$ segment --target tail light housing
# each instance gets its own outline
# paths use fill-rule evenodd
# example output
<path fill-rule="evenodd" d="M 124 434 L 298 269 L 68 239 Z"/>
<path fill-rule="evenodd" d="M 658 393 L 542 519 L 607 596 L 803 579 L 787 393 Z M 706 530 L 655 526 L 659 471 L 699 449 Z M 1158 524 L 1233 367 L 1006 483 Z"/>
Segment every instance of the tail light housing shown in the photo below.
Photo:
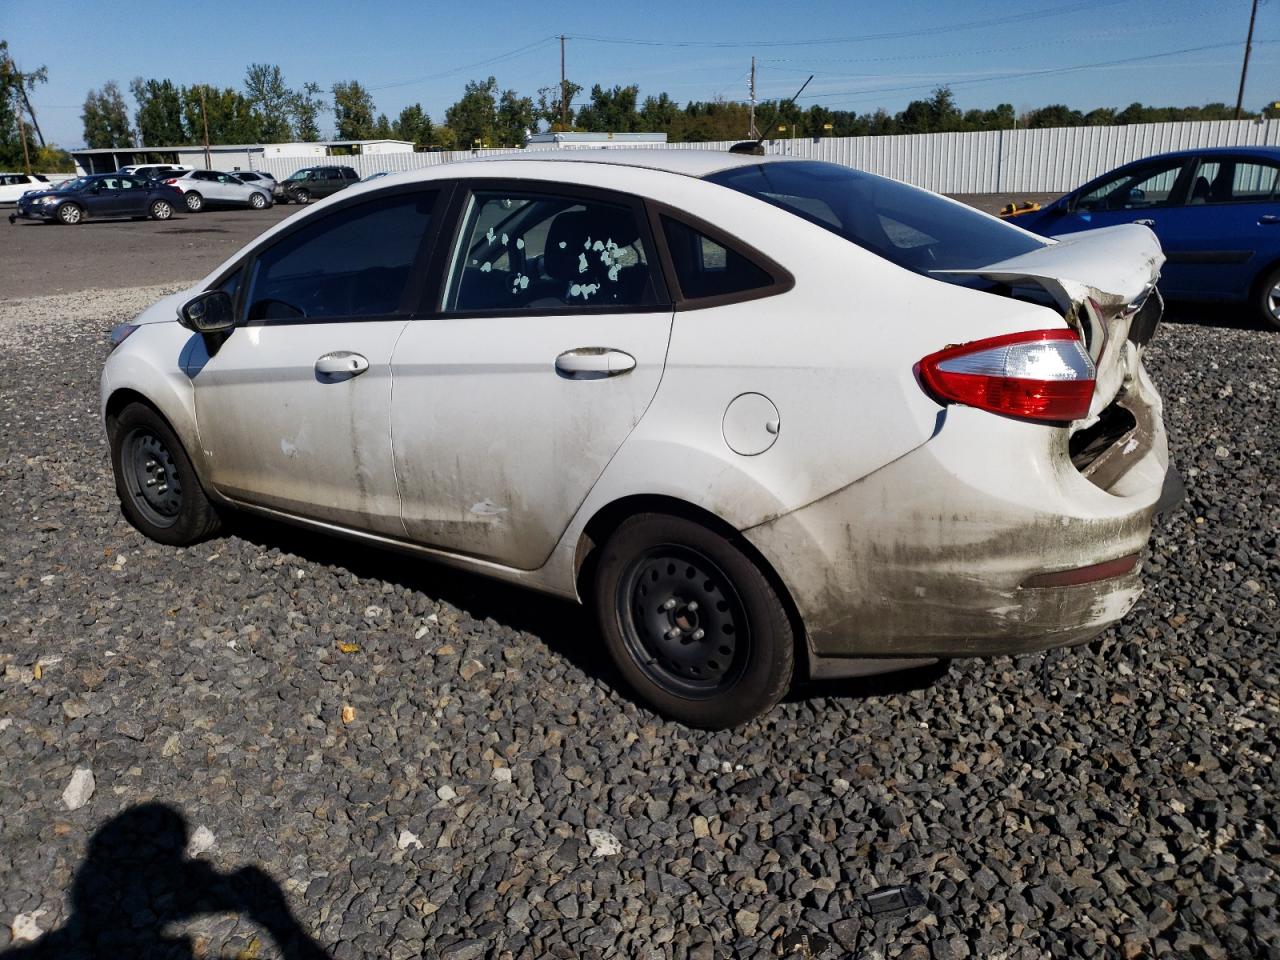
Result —
<path fill-rule="evenodd" d="M 942 404 L 959 403 L 1002 415 L 1045 422 L 1066 422 L 1086 417 L 1095 387 L 1095 365 L 1076 332 L 1067 328 L 1019 332 L 947 347 L 920 360 L 915 371 L 924 389 Z"/>

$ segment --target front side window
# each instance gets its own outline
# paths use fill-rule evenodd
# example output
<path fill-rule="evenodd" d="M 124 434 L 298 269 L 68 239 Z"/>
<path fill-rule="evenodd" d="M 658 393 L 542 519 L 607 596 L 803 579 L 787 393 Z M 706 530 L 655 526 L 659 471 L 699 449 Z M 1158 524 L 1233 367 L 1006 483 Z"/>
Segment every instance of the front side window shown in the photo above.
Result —
<path fill-rule="evenodd" d="M 630 206 L 559 196 L 488 192 L 474 194 L 470 199 L 445 298 L 445 311 L 532 311 L 571 308 L 618 308 L 657 305 L 659 298 L 636 212 Z"/>
<path fill-rule="evenodd" d="M 995 263 L 1043 247 L 1048 242 L 952 200 L 901 182 L 830 163 L 818 161 L 786 161 L 734 167 L 709 176 L 707 180 L 760 199 L 819 226 L 906 269 L 925 274 L 943 270 L 963 270 Z M 946 275 L 934 275 L 941 280 L 952 280 Z"/>
<path fill-rule="evenodd" d="M 663 215 L 662 222 L 665 237 L 682 295 L 686 298 L 693 299 L 740 294 L 771 286 L 775 278 L 744 255 L 727 247 L 680 221 Z"/>
<path fill-rule="evenodd" d="M 1142 209 L 1167 205 L 1185 161 L 1179 158 L 1137 168 L 1110 179 L 1081 195 L 1076 203 L 1076 210 L 1090 211 Z"/>
<path fill-rule="evenodd" d="M 1197 171 L 1188 200 L 1191 205 L 1208 204 L 1264 202 L 1272 199 L 1276 194 L 1278 166 L 1263 162 L 1250 162 L 1227 159 L 1220 161 L 1209 161 L 1202 163 Z"/>
<path fill-rule="evenodd" d="M 318 321 L 387 315 L 398 312 L 411 280 L 414 265 L 424 253 L 437 194 L 433 191 L 385 196 L 339 210 L 306 225 L 263 251 L 255 260 L 249 289 L 247 317 L 249 321 L 290 320 Z"/>

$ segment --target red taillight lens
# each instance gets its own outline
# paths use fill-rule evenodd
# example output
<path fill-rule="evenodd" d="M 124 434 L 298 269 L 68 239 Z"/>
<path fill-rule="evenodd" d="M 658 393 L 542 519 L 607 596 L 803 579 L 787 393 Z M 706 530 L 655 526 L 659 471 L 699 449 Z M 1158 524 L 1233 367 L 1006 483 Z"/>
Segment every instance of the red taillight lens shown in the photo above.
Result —
<path fill-rule="evenodd" d="M 959 403 L 1007 416 L 1054 422 L 1078 420 L 1087 416 L 1095 384 L 1095 366 L 1076 333 L 1070 329 L 1029 331 L 990 338 L 945 348 L 920 360 L 916 370 L 925 389 L 941 403 Z"/>

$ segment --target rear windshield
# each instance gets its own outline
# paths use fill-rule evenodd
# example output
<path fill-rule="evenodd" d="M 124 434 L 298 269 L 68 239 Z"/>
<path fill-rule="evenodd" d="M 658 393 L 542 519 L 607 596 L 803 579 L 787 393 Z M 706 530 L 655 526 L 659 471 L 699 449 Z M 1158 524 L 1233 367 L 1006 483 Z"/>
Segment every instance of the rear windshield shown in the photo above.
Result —
<path fill-rule="evenodd" d="M 817 161 L 767 163 L 730 169 L 710 175 L 706 179 L 773 204 L 846 239 L 902 267 L 919 273 L 984 266 L 1040 248 L 1046 243 L 1018 229 L 925 190 L 843 166 Z M 952 280 L 944 274 L 936 279 Z"/>

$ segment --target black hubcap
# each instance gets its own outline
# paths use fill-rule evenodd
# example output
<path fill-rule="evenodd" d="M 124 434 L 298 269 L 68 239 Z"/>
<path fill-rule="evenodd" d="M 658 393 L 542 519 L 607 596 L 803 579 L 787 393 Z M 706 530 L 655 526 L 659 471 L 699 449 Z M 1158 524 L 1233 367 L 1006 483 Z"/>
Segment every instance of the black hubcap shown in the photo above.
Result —
<path fill-rule="evenodd" d="M 182 490 L 177 467 L 168 448 L 158 436 L 146 428 L 135 428 L 126 436 L 123 446 L 122 465 L 133 498 L 143 516 L 156 526 L 167 527 L 175 523 L 182 506 Z"/>
<path fill-rule="evenodd" d="M 683 696 L 704 697 L 715 695 L 736 684 L 751 651 L 747 615 L 738 594 L 720 568 L 702 553 L 686 546 L 662 545 L 645 552 L 629 566 L 619 588 L 618 611 L 629 652 L 648 677 L 666 689 Z"/>

